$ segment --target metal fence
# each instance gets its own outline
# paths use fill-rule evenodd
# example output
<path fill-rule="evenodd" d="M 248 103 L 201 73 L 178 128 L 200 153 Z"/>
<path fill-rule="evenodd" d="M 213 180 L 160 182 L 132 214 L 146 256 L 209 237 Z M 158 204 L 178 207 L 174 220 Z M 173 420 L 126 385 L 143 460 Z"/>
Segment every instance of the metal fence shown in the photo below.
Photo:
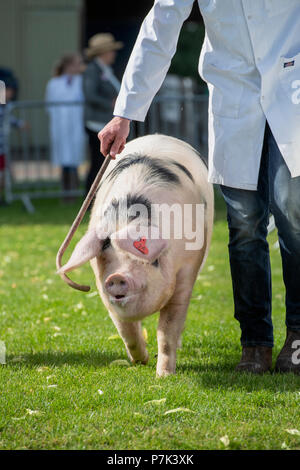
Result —
<path fill-rule="evenodd" d="M 83 189 L 65 192 L 61 186 L 60 168 L 52 166 L 50 154 L 51 142 L 49 127 L 49 115 L 48 110 L 53 107 L 70 106 L 83 106 L 82 103 L 69 102 L 61 103 L 42 102 L 14 102 L 6 106 L 4 121 L 4 127 L 6 139 L 6 153 L 7 163 L 5 173 L 5 198 L 8 203 L 18 200 L 22 201 L 29 212 L 34 212 L 34 207 L 31 201 L 37 198 L 45 198 L 74 197 L 83 195 Z M 180 138 L 188 142 L 207 157 L 207 116 L 208 98 L 204 95 L 195 95 L 190 92 L 183 95 L 177 95 L 159 96 L 154 100 L 144 123 L 137 122 L 133 123 L 129 139 L 152 133 L 161 133 Z M 86 157 L 84 162 L 79 168 L 80 180 L 84 182 L 89 165 L 88 150 L 86 145 Z M 26 123 L 26 130 L 13 130 L 11 124 L 12 117 Z"/>

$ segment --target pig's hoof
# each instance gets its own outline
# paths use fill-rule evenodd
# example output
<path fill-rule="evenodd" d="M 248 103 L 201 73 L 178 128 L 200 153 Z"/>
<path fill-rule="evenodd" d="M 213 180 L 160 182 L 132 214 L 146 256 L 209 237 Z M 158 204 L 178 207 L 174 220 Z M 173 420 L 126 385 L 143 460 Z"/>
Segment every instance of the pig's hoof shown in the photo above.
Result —
<path fill-rule="evenodd" d="M 174 375 L 175 374 L 175 370 L 173 371 L 165 369 L 163 370 L 157 370 L 156 372 L 156 376 L 157 378 L 161 378 L 166 377 L 170 375 Z"/>
<path fill-rule="evenodd" d="M 148 363 L 149 359 L 149 354 L 146 352 L 143 358 L 136 358 L 136 359 L 131 357 L 131 359 L 130 357 L 132 363 L 135 364 L 141 364 L 146 365 Z"/>

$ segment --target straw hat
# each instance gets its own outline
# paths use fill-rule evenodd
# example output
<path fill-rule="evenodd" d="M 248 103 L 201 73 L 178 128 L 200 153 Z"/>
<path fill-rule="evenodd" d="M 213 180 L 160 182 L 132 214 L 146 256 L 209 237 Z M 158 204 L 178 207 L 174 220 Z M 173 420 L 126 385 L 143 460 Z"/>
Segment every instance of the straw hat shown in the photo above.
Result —
<path fill-rule="evenodd" d="M 85 50 L 86 56 L 90 59 L 103 53 L 114 50 L 118 50 L 124 47 L 124 42 L 116 41 L 113 35 L 109 33 L 101 33 L 91 37 L 88 43 L 89 47 Z"/>

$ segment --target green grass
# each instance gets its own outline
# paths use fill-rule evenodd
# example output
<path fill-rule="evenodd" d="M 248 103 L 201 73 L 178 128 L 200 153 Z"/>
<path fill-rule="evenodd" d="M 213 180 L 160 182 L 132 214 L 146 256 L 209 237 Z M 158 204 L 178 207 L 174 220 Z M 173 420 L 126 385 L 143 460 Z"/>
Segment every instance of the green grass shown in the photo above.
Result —
<path fill-rule="evenodd" d="M 145 320 L 144 325 L 148 332 L 150 363 L 146 366 L 110 365 L 117 359 L 127 359 L 122 340 L 115 337 L 116 331 L 99 298 L 75 291 L 66 286 L 55 273 L 55 255 L 79 206 L 63 206 L 59 201 L 37 201 L 35 215 L 27 215 L 20 203 L 15 203 L 12 207 L 0 209 L 0 326 L 0 339 L 5 342 L 7 349 L 7 365 L 0 366 L 0 449 L 225 449 L 220 437 L 227 435 L 229 439 L 228 449 L 300 449 L 300 436 L 289 434 L 285 429 L 300 429 L 299 407 L 300 403 L 300 376 L 268 374 L 262 377 L 234 373 L 234 368 L 240 357 L 239 327 L 233 316 L 233 303 L 227 249 L 228 236 L 223 201 L 217 198 L 216 222 L 210 254 L 203 272 L 195 286 L 183 337 L 183 349 L 178 352 L 176 376 L 155 380 L 157 314 Z M 273 280 L 273 313 L 276 341 L 274 358 L 284 342 L 284 293 L 279 252 L 271 248 Z M 92 283 L 92 294 L 96 291 L 91 269 L 87 265 L 71 276 L 76 280 Z M 179 407 L 189 408 L 194 413 L 180 412 L 165 415 L 165 411 Z M 163 398 L 167 399 L 158 405 L 145 402 Z M 276 233 L 270 235 L 270 247 L 276 240 Z M 86 224 L 79 228 L 83 234 Z"/>

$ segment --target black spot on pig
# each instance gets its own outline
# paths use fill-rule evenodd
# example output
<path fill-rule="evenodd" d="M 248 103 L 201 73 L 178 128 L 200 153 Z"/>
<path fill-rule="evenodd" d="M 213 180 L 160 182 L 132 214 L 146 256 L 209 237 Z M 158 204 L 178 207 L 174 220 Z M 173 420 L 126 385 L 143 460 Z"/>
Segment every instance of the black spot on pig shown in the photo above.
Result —
<path fill-rule="evenodd" d="M 142 195 L 132 194 L 128 193 L 124 198 L 118 199 L 113 199 L 111 203 L 108 207 L 104 213 L 104 217 L 108 218 L 112 220 L 118 220 L 122 219 L 122 217 L 126 210 L 128 215 L 127 219 L 122 222 L 130 222 L 137 218 L 141 215 L 138 211 L 134 214 L 129 213 L 131 207 L 135 205 L 142 205 L 146 209 L 148 221 L 149 223 L 151 220 L 151 201 L 147 198 Z"/>
<path fill-rule="evenodd" d="M 145 156 L 135 154 L 126 157 L 121 160 L 110 173 L 107 177 L 110 181 L 120 175 L 124 170 L 129 168 L 134 165 L 143 165 L 145 168 L 145 183 L 161 183 L 180 184 L 180 180 L 176 173 L 166 166 L 166 164 L 161 160 L 157 158 L 152 158 Z"/>
<path fill-rule="evenodd" d="M 190 178 L 193 183 L 194 183 L 194 179 L 192 175 L 188 169 L 182 164 L 178 162 L 174 161 L 171 162 L 175 165 L 181 170 Z"/>

